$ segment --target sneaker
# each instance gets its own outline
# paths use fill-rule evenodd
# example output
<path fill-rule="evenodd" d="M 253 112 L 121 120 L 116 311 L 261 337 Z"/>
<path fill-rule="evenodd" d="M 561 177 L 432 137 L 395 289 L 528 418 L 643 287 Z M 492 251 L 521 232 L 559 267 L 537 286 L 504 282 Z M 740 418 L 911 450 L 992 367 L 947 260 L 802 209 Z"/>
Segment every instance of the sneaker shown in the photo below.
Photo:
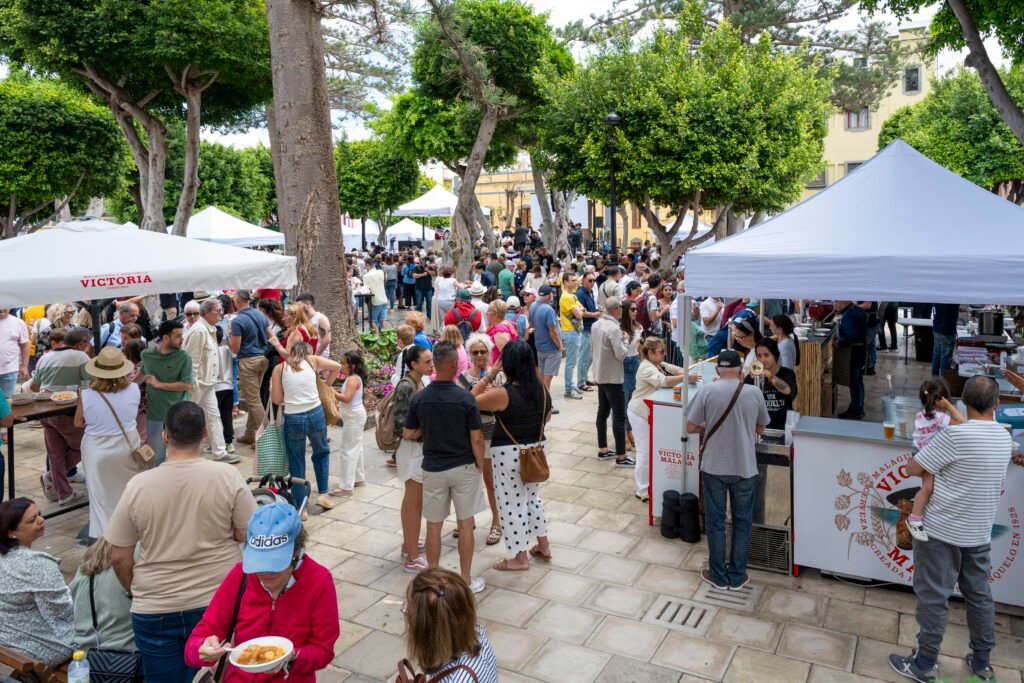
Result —
<path fill-rule="evenodd" d="M 226 444 L 226 449 L 227 453 L 232 454 L 236 453 L 235 452 L 235 447 L 233 443 L 230 443 Z"/>
<path fill-rule="evenodd" d="M 81 491 L 73 491 L 72 495 L 66 498 L 62 499 L 58 501 L 60 507 L 65 507 L 85 497 Z"/>
<path fill-rule="evenodd" d="M 86 483 L 86 477 L 84 472 L 79 471 L 72 475 L 68 477 L 68 481 L 72 483 Z"/>
<path fill-rule="evenodd" d="M 331 500 L 330 496 L 325 493 L 324 494 L 320 494 L 316 500 L 316 504 L 325 509 L 333 509 L 335 505 L 334 501 Z"/>
<path fill-rule="evenodd" d="M 475 594 L 482 592 L 486 586 L 485 580 L 481 577 L 472 577 L 470 584 L 471 591 Z"/>
<path fill-rule="evenodd" d="M 417 549 L 420 554 L 424 553 L 426 548 L 424 540 L 418 540 Z M 401 555 L 404 560 L 407 556 L 407 553 L 405 552 L 404 547 L 401 551 Z"/>
<path fill-rule="evenodd" d="M 922 542 L 927 542 L 929 538 L 923 527 L 922 521 L 912 520 L 908 517 L 905 521 L 905 525 L 912 537 L 916 540 Z"/>
<path fill-rule="evenodd" d="M 558 408 L 553 408 L 550 410 L 550 414 L 553 415 L 560 414 L 560 410 L 556 409 Z"/>
<path fill-rule="evenodd" d="M 988 664 L 981 666 L 977 665 L 973 653 L 968 653 L 965 658 L 965 660 L 968 666 L 973 673 L 975 677 L 983 681 L 994 681 L 996 678 L 993 668 Z"/>
<path fill-rule="evenodd" d="M 596 457 L 600 460 L 604 460 L 613 459 L 617 457 L 615 453 L 610 451 L 604 452 L 599 451 Z"/>
<path fill-rule="evenodd" d="M 728 590 L 733 591 L 738 591 L 745 587 L 750 581 L 749 574 L 744 574 L 739 584 L 735 586 L 728 586 Z"/>
<path fill-rule="evenodd" d="M 49 471 L 40 475 L 40 483 L 44 496 L 51 502 L 57 502 L 58 496 L 49 473 Z"/>
<path fill-rule="evenodd" d="M 583 398 L 582 394 L 575 392 L 571 393 L 567 393 L 563 395 L 565 399 L 580 400 Z"/>
<path fill-rule="evenodd" d="M 304 522 L 308 521 L 308 511 L 305 509 L 303 509 L 300 516 L 300 521 Z"/>
<path fill-rule="evenodd" d="M 635 468 L 636 462 L 634 459 L 627 456 L 623 460 L 616 459 L 615 463 L 615 467 L 620 468 Z"/>
<path fill-rule="evenodd" d="M 403 572 L 408 573 L 418 573 L 428 569 L 428 564 L 423 556 L 419 556 L 413 560 L 403 562 Z"/>
<path fill-rule="evenodd" d="M 865 416 L 864 412 L 855 412 L 850 409 L 838 415 L 838 419 L 853 420 L 862 420 Z"/>
<path fill-rule="evenodd" d="M 895 654 L 889 654 L 889 662 L 892 669 L 902 676 L 921 683 L 932 683 L 937 680 L 937 676 L 938 670 L 937 665 L 932 667 L 929 671 L 922 670 L 916 663 L 916 650 L 912 650 L 911 654 L 907 656 L 902 656 Z"/>
<path fill-rule="evenodd" d="M 722 590 L 727 590 L 730 588 L 726 585 L 722 585 L 718 584 L 714 581 L 712 577 L 709 569 L 701 569 L 701 579 L 706 583 L 717 589 Z"/>
<path fill-rule="evenodd" d="M 217 456 L 212 457 L 215 461 L 226 462 L 230 464 L 235 464 L 240 462 L 240 456 L 232 453 L 225 452 L 224 454 Z"/>

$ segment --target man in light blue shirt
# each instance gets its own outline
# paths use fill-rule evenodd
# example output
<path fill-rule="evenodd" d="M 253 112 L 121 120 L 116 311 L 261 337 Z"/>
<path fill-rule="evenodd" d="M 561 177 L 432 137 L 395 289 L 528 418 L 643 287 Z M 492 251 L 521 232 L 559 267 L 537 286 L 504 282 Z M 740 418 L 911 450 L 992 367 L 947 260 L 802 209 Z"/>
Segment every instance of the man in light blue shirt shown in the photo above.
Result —
<path fill-rule="evenodd" d="M 139 315 L 139 308 L 137 304 L 130 302 L 125 302 L 120 305 L 113 321 L 103 326 L 101 330 L 101 337 L 100 344 L 101 348 L 108 346 L 119 348 L 121 347 L 121 331 L 124 325 L 135 323 Z"/>

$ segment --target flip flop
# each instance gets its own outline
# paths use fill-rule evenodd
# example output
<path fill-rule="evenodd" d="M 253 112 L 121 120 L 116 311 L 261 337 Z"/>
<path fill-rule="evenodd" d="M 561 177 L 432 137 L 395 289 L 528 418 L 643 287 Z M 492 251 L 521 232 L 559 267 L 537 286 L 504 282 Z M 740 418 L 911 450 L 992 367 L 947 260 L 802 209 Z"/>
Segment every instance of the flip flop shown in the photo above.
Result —
<path fill-rule="evenodd" d="M 353 491 L 340 488 L 334 488 L 327 494 L 332 497 L 345 497 L 353 495 Z"/>
<path fill-rule="evenodd" d="M 509 564 L 508 559 L 502 559 L 493 565 L 492 564 L 492 569 L 499 571 L 525 571 L 529 569 L 529 566 L 522 568 L 518 568 L 510 567 Z"/>
<path fill-rule="evenodd" d="M 496 526 L 491 526 L 490 530 L 486 539 L 486 545 L 492 545 L 496 544 L 501 541 L 502 537 L 502 531 L 500 527 Z"/>
<path fill-rule="evenodd" d="M 534 557 L 536 557 L 547 562 L 553 561 L 553 555 L 545 555 L 540 549 L 539 545 L 536 545 L 529 549 L 529 554 Z"/>

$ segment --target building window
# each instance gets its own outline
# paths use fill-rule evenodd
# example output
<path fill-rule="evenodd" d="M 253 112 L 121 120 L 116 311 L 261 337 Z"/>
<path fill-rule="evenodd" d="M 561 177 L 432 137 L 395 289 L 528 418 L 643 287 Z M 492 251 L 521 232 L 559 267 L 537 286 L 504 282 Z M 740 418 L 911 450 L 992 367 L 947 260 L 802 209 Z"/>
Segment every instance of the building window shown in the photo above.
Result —
<path fill-rule="evenodd" d="M 848 162 L 845 164 L 846 170 L 846 175 L 848 175 L 854 171 L 865 162 L 857 162 Z"/>
<path fill-rule="evenodd" d="M 903 76 L 903 93 L 908 95 L 919 94 L 921 91 L 921 66 L 905 68 Z"/>
<path fill-rule="evenodd" d="M 854 57 L 852 60 L 853 66 L 861 68 L 868 68 L 868 57 Z"/>
<path fill-rule="evenodd" d="M 819 175 L 807 182 L 805 186 L 808 188 L 823 188 L 827 186 L 827 169 L 822 171 Z"/>
<path fill-rule="evenodd" d="M 866 130 L 870 128 L 870 114 L 868 109 L 864 108 L 857 112 L 845 111 L 845 126 L 846 130 Z"/>

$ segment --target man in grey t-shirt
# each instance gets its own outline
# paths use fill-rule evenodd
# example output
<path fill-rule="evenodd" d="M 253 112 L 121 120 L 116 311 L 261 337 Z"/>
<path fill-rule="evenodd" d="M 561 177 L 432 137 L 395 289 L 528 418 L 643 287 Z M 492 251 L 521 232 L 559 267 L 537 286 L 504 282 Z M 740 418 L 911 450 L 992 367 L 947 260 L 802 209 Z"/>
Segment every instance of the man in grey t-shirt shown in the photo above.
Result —
<path fill-rule="evenodd" d="M 757 474 L 755 439 L 771 420 L 761 391 L 752 385 L 742 385 L 742 360 L 737 352 L 726 349 L 718 355 L 717 370 L 720 380 L 703 387 L 687 411 L 687 433 L 706 432 L 702 437 L 706 443 L 701 463 L 705 521 L 709 553 L 709 568 L 701 571 L 702 580 L 720 589 L 738 590 L 750 580 L 746 572 L 751 533 Z M 725 519 L 727 495 L 732 515 L 732 540 L 730 557 L 726 559 Z M 712 435 L 707 435 L 723 416 L 727 415 Z M 729 408 L 735 394 L 735 404 Z"/>

